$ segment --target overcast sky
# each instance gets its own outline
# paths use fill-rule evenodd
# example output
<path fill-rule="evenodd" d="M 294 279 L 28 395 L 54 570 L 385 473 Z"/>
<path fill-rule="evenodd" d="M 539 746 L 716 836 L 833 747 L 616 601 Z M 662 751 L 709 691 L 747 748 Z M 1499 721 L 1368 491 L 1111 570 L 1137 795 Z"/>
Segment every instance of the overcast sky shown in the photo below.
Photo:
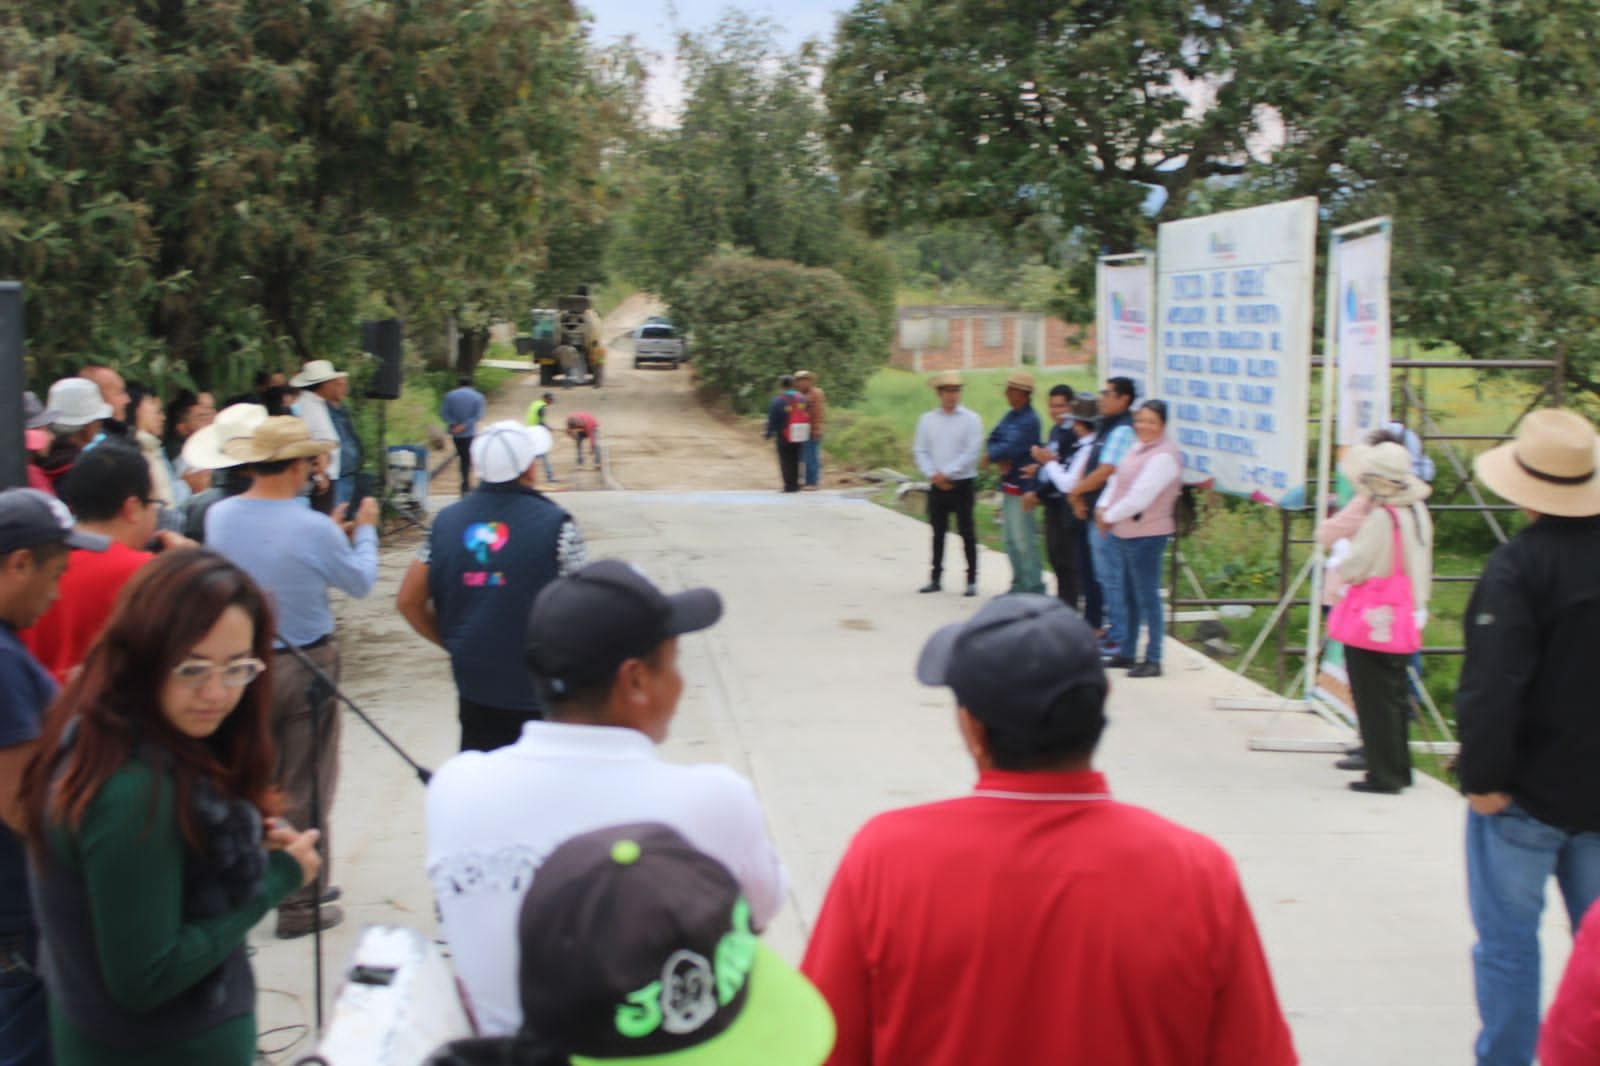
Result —
<path fill-rule="evenodd" d="M 734 9 L 771 19 L 782 31 L 782 43 L 790 49 L 809 37 L 825 41 L 831 38 L 837 16 L 852 6 L 851 0 L 578 0 L 593 17 L 594 39 L 602 45 L 632 33 L 641 45 L 663 57 L 652 71 L 650 94 L 653 121 L 666 124 L 681 101 L 681 84 L 671 61 L 673 38 L 678 30 L 702 31 L 712 26 L 723 12 Z"/>

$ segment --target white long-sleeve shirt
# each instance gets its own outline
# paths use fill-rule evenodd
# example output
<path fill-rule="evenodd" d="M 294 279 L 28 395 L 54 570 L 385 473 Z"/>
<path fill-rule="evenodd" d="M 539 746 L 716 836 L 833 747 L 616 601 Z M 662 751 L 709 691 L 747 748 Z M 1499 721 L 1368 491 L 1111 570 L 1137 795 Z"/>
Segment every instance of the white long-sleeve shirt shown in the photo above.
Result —
<path fill-rule="evenodd" d="M 296 406 L 297 413 L 306 424 L 312 440 L 329 441 L 339 445 L 340 438 L 331 418 L 326 400 L 308 388 L 301 391 Z M 331 480 L 336 480 L 341 476 L 340 461 L 340 449 L 336 447 L 328 456 L 328 464 L 325 472 Z"/>
<path fill-rule="evenodd" d="M 983 438 L 983 427 L 980 417 L 972 410 L 960 405 L 948 415 L 941 407 L 925 413 L 919 418 L 914 439 L 914 459 L 923 476 L 930 478 L 941 473 L 953 481 L 976 477 L 978 458 Z"/>
<path fill-rule="evenodd" d="M 1065 466 L 1058 460 L 1051 460 L 1041 468 L 1041 476 L 1047 478 L 1056 489 L 1064 496 L 1070 493 L 1087 471 L 1087 466 L 1097 435 L 1092 433 L 1082 438 L 1069 464 Z"/>
<path fill-rule="evenodd" d="M 1144 466 L 1125 496 L 1109 506 L 1102 502 L 1097 509 L 1107 523 L 1113 524 L 1140 513 L 1153 503 L 1162 490 L 1181 477 L 1181 470 L 1176 460 L 1170 455 L 1162 454 L 1153 457 Z M 1109 500 L 1115 497 L 1120 474 L 1114 474 L 1109 481 L 1102 500 Z"/>

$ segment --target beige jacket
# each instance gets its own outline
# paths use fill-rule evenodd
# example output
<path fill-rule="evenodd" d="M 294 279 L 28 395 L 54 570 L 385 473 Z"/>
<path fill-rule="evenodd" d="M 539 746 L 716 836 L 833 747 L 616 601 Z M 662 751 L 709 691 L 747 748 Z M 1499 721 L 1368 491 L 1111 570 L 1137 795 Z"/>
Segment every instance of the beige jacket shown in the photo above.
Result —
<path fill-rule="evenodd" d="M 1393 565 L 1393 522 L 1388 509 L 1373 501 L 1368 515 L 1352 539 L 1350 552 L 1338 568 L 1338 575 L 1351 585 L 1374 577 L 1388 576 Z M 1426 608 L 1431 596 L 1434 536 L 1432 521 L 1424 502 L 1418 501 L 1407 505 L 1394 505 L 1391 510 L 1399 524 L 1406 572 L 1411 579 L 1415 603 L 1418 609 Z"/>

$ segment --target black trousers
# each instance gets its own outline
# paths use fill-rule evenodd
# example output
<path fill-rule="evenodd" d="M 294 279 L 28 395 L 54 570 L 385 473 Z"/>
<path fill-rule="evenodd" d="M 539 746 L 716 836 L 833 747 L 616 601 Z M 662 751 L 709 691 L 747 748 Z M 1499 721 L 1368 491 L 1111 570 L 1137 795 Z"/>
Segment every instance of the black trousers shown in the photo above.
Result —
<path fill-rule="evenodd" d="M 1080 589 L 1083 596 L 1083 616 L 1092 628 L 1099 629 L 1104 626 L 1104 603 L 1102 589 L 1094 569 L 1093 556 L 1089 541 L 1091 522 L 1078 520 L 1073 516 L 1073 530 L 1076 550 L 1075 559 Z"/>
<path fill-rule="evenodd" d="M 460 476 L 460 490 L 464 495 L 470 488 L 471 456 L 472 436 L 452 437 L 459 462 Z"/>
<path fill-rule="evenodd" d="M 932 579 L 936 584 L 941 580 L 946 537 L 951 515 L 955 516 L 959 534 L 962 539 L 966 562 L 967 583 L 975 582 L 977 575 L 977 543 L 974 518 L 975 500 L 975 479 L 952 480 L 950 489 L 943 490 L 930 485 L 928 495 L 928 515 L 932 530 Z"/>
<path fill-rule="evenodd" d="M 779 437 L 776 441 L 778 461 L 783 484 L 783 492 L 800 492 L 800 467 L 803 445 L 799 443 L 792 443 L 785 441 Z"/>
<path fill-rule="evenodd" d="M 1078 544 L 1074 526 L 1076 520 L 1065 500 L 1057 498 L 1044 501 L 1044 514 L 1043 519 L 1047 559 L 1055 575 L 1057 596 L 1068 606 L 1077 611 L 1081 591 L 1077 564 Z"/>
<path fill-rule="evenodd" d="M 516 743 L 526 722 L 543 720 L 542 711 L 522 711 L 499 708 L 475 702 L 458 695 L 458 709 L 461 732 L 460 751 L 490 751 Z"/>
<path fill-rule="evenodd" d="M 1409 786 L 1412 782 L 1412 763 L 1408 740 L 1407 713 L 1410 705 L 1406 671 L 1410 656 L 1394 655 L 1346 646 L 1345 657 L 1367 764 L 1367 777 L 1373 784 L 1388 788 Z"/>

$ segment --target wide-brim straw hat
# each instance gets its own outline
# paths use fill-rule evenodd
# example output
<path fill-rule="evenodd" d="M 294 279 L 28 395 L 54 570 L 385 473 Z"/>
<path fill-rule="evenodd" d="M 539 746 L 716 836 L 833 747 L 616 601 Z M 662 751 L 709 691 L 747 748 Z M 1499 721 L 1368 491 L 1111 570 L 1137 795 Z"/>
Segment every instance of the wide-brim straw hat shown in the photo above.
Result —
<path fill-rule="evenodd" d="M 1583 517 L 1600 515 L 1600 442 L 1591 423 L 1580 415 L 1564 410 L 1539 410 L 1528 415 L 1519 426 L 1516 439 L 1481 454 L 1474 464 L 1479 479 L 1500 497 L 1539 514 L 1563 517 Z"/>
<path fill-rule="evenodd" d="M 259 425 L 269 417 L 265 406 L 254 404 L 233 404 L 219 412 L 211 424 L 193 433 L 185 440 L 182 451 L 182 460 L 191 468 L 205 470 L 226 469 L 241 465 L 242 461 L 231 457 L 223 452 L 221 445 L 237 437 L 249 437 Z"/>
<path fill-rule="evenodd" d="M 349 373 L 337 371 L 329 360 L 312 360 L 303 365 L 301 372 L 288 382 L 292 387 L 305 389 L 328 381 L 347 378 Z"/>
<path fill-rule="evenodd" d="M 270 417 L 261 422 L 249 436 L 238 436 L 221 443 L 223 454 L 248 464 L 278 462 L 311 457 L 328 453 L 338 446 L 336 442 L 313 439 L 306 423 L 298 417 L 286 415 Z"/>
<path fill-rule="evenodd" d="M 1031 393 L 1035 390 L 1036 385 L 1034 376 L 1030 373 L 1025 371 L 1015 371 L 1008 376 L 1005 383 L 1007 389 L 1014 388 Z"/>
<path fill-rule="evenodd" d="M 929 379 L 929 386 L 936 390 L 950 387 L 963 388 L 963 381 L 960 373 L 955 371 L 947 371 L 935 375 Z"/>
<path fill-rule="evenodd" d="M 1415 474 L 1410 453 L 1402 443 L 1384 442 L 1376 445 L 1358 445 L 1350 448 L 1341 464 L 1341 470 L 1352 483 L 1381 503 L 1403 505 L 1425 500 L 1431 495 L 1432 487 Z"/>

